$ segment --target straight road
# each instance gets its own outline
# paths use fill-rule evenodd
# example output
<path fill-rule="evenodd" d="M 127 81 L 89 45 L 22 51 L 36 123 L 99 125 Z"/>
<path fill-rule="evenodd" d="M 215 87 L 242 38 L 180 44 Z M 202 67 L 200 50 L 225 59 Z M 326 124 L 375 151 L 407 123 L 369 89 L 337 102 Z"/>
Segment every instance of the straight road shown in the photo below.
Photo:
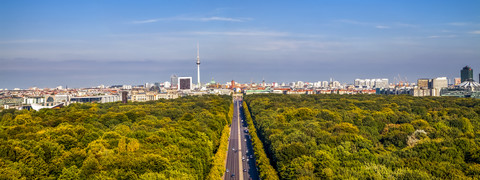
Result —
<path fill-rule="evenodd" d="M 234 112 L 231 127 L 231 131 L 229 141 L 229 146 L 227 156 L 227 162 L 226 167 L 227 171 L 225 172 L 224 179 L 227 180 L 240 179 L 238 180 L 250 179 L 255 180 L 259 179 L 258 173 L 254 156 L 252 142 L 251 142 L 246 121 L 244 120 L 244 116 L 242 108 L 242 99 L 236 98 L 234 101 Z"/>

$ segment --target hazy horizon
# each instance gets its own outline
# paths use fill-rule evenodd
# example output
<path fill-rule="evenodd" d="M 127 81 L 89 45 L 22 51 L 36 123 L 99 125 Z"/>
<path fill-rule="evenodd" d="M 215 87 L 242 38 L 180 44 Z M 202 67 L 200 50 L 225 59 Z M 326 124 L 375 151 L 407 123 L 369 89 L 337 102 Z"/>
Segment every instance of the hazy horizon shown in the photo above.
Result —
<path fill-rule="evenodd" d="M 196 84 L 196 44 L 200 44 L 201 73 L 202 83 L 210 82 L 212 78 L 221 83 L 233 80 L 240 82 L 261 82 L 263 78 L 266 82 L 319 81 L 332 79 L 351 84 L 355 78 L 389 78 L 390 82 L 399 75 L 414 83 L 419 78 L 449 77 L 460 77 L 460 71 L 466 64 L 473 68 L 476 82 L 480 71 L 480 1 L 398 1 L 392 2 L 378 1 L 339 1 L 331 2 L 313 1 L 291 2 L 264 2 L 248 1 L 236 2 L 214 1 L 201 2 L 179 1 L 168 2 L 154 1 L 33 1 L 3 1 L 0 9 L 0 88 L 56 87 L 60 85 L 71 87 L 87 87 L 118 84 L 138 84 L 169 81 L 171 75 L 192 76 Z"/>

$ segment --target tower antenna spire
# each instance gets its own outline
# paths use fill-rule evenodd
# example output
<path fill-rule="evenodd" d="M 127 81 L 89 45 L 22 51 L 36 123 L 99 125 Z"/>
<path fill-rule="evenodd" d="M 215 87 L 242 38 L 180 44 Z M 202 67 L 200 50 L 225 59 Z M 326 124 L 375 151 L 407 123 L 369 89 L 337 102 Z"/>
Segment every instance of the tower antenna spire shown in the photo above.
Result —
<path fill-rule="evenodd" d="M 197 68 L 197 80 L 199 90 L 201 88 L 200 75 L 200 64 L 199 49 L 199 44 L 197 40 L 197 62 L 196 60 Z"/>

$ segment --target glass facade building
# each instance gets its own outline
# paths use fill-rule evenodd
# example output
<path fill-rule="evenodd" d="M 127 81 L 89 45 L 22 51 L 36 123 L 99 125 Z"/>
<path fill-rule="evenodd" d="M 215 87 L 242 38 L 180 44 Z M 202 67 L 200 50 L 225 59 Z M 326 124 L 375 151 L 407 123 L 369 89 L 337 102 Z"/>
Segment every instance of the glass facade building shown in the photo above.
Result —
<path fill-rule="evenodd" d="M 461 81 L 462 83 L 466 81 L 473 81 L 473 70 L 470 68 L 472 67 L 466 66 L 461 70 Z"/>

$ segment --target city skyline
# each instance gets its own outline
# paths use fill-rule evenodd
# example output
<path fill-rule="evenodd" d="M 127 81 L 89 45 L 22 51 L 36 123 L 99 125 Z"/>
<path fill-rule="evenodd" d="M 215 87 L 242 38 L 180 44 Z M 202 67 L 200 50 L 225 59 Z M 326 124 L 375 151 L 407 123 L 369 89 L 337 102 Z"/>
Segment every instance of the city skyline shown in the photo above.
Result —
<path fill-rule="evenodd" d="M 227 2 L 220 1 L 194 2 L 179 1 L 171 2 L 141 1 L 89 1 L 75 2 L 53 1 L 5 1 L 0 8 L 0 82 L 0 88 L 54 87 L 60 85 L 72 87 L 89 87 L 104 84 L 137 84 L 168 81 L 171 74 L 196 78 L 195 58 L 197 41 L 202 45 L 202 83 L 209 82 L 212 77 L 218 82 L 227 82 L 233 79 L 238 82 L 259 82 L 264 78 L 267 82 L 315 81 L 333 79 L 343 82 L 353 83 L 355 78 L 389 78 L 393 83 L 393 77 L 402 76 L 413 82 L 420 78 L 449 77 L 460 77 L 459 70 L 468 64 L 474 71 L 474 80 L 478 81 L 480 53 L 480 23 L 479 2 L 471 1 L 421 1 L 384 2 L 380 1 L 357 2 L 353 1 L 327 2 Z"/>

